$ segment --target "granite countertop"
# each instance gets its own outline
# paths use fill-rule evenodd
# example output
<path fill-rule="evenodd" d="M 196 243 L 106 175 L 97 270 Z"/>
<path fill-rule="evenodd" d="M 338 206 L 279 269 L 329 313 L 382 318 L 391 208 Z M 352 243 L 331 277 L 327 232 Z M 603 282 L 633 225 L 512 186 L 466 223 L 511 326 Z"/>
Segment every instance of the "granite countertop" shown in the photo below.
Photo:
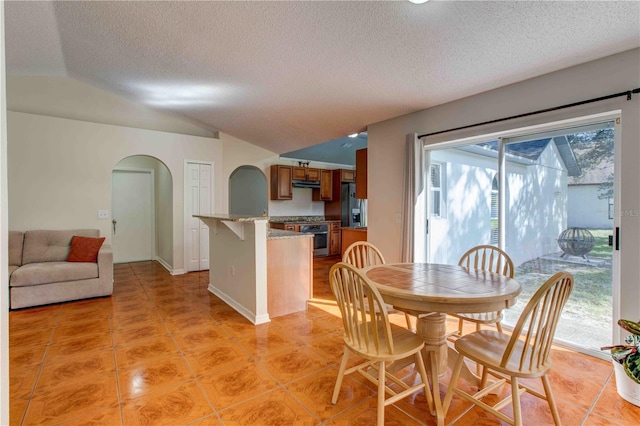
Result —
<path fill-rule="evenodd" d="M 340 220 L 331 220 L 327 219 L 323 216 L 276 216 L 268 218 L 271 223 L 301 223 L 324 222 L 340 222 Z"/>
<path fill-rule="evenodd" d="M 282 239 L 303 238 L 313 238 L 314 235 L 310 233 L 304 233 L 292 231 L 274 229 L 270 228 L 268 231 L 267 240 L 276 239 Z"/>
<path fill-rule="evenodd" d="M 228 221 L 239 222 L 245 222 L 266 221 L 270 220 L 268 216 L 258 216 L 238 215 L 222 213 L 208 215 L 193 215 L 193 217 L 205 219 L 212 219 Z"/>

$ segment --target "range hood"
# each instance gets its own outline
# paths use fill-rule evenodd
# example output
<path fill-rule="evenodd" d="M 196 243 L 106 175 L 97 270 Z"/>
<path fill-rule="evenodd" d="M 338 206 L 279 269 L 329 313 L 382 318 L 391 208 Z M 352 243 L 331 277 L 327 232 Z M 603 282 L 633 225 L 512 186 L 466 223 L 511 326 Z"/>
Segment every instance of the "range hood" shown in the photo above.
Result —
<path fill-rule="evenodd" d="M 309 181 L 301 180 L 293 180 L 292 182 L 292 186 L 296 188 L 320 188 L 320 182 Z"/>

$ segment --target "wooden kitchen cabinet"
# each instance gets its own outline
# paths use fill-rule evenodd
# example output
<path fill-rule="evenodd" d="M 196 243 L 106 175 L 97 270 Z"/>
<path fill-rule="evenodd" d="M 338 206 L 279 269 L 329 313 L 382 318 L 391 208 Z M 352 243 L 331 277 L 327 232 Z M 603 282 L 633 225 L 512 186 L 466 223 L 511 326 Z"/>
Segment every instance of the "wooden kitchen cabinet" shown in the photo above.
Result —
<path fill-rule="evenodd" d="M 356 186 L 356 198 L 361 199 L 367 199 L 367 149 L 356 150 L 356 174 L 355 178 Z"/>
<path fill-rule="evenodd" d="M 333 198 L 333 179 L 332 174 L 334 173 L 330 170 L 326 170 L 322 169 L 320 172 L 320 189 L 314 188 L 312 194 L 312 201 L 331 201 Z"/>
<path fill-rule="evenodd" d="M 341 177 L 341 182 L 347 182 L 352 183 L 350 182 L 355 182 L 356 177 L 356 173 L 355 170 L 340 169 Z"/>
<path fill-rule="evenodd" d="M 293 167 L 293 179 L 296 180 L 315 182 L 319 182 L 321 179 L 321 170 L 319 169 L 304 167 Z"/>
<path fill-rule="evenodd" d="M 341 245 L 341 255 L 343 255 L 346 250 L 349 246 L 355 242 L 360 241 L 367 241 L 367 230 L 364 228 L 343 228 L 341 232 L 342 233 L 341 238 L 342 238 Z"/>
<path fill-rule="evenodd" d="M 287 223 L 277 223 L 271 222 L 270 224 L 270 228 L 284 230 L 299 232 L 300 226 L 299 224 Z"/>
<path fill-rule="evenodd" d="M 271 165 L 271 189 L 270 200 L 292 200 L 292 189 L 293 167 L 284 165 Z"/>
<path fill-rule="evenodd" d="M 267 254 L 268 258 L 267 267 L 267 309 L 270 319 L 292 313 L 305 311 L 307 307 L 307 301 L 313 297 L 313 238 L 305 237 L 300 238 L 272 239 L 267 239 Z"/>
<path fill-rule="evenodd" d="M 334 223 L 330 223 L 329 240 L 329 255 L 332 256 L 341 254 L 341 236 L 340 223 L 336 222 L 332 222 Z"/>

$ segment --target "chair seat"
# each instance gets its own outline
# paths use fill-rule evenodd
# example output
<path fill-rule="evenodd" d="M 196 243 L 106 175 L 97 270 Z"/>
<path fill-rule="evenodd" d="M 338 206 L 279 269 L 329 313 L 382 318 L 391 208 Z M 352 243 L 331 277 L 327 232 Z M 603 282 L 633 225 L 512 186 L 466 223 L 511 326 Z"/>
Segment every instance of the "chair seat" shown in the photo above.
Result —
<path fill-rule="evenodd" d="M 519 364 L 520 356 L 525 348 L 524 343 L 520 340 L 517 341 L 513 350 L 514 354 L 504 368 L 499 366 L 512 336 L 492 330 L 482 330 L 477 332 L 471 333 L 458 338 L 455 342 L 455 349 L 462 355 L 495 371 L 505 374 L 517 377 L 530 378 L 534 378 L 542 376 L 551 368 L 551 361 L 549 358 L 546 364 L 538 366 L 533 366 L 531 370 L 521 368 Z"/>
<path fill-rule="evenodd" d="M 465 320 L 477 323 L 486 324 L 493 324 L 502 321 L 503 316 L 501 311 L 493 311 L 495 312 L 477 313 L 453 313 L 448 315 Z"/>
<path fill-rule="evenodd" d="M 381 346 L 379 353 L 376 354 L 364 345 L 358 344 L 358 342 L 348 340 L 345 335 L 345 343 L 354 353 L 375 361 L 390 361 L 402 359 L 412 355 L 424 347 L 424 340 L 412 332 L 402 327 L 390 324 L 394 347 L 393 354 L 389 353 L 387 346 Z M 385 335 L 381 326 L 378 326 L 378 336 Z M 371 331 L 369 334 L 369 341 L 376 339 Z"/>

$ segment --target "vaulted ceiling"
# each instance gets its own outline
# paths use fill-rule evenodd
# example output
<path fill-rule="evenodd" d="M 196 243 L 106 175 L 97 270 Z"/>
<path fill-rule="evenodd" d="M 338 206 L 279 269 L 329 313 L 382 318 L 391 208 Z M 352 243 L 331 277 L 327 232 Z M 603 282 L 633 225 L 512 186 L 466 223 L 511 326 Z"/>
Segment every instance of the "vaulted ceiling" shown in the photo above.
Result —
<path fill-rule="evenodd" d="M 171 2 L 123 1 L 106 2 L 5 2 L 7 74 L 11 76 L 67 76 L 160 110 L 184 116 L 211 130 L 218 130 L 281 154 L 365 130 L 367 125 L 510 84 L 640 46 L 640 1 L 432 1 L 418 6 L 407 1 Z"/>

